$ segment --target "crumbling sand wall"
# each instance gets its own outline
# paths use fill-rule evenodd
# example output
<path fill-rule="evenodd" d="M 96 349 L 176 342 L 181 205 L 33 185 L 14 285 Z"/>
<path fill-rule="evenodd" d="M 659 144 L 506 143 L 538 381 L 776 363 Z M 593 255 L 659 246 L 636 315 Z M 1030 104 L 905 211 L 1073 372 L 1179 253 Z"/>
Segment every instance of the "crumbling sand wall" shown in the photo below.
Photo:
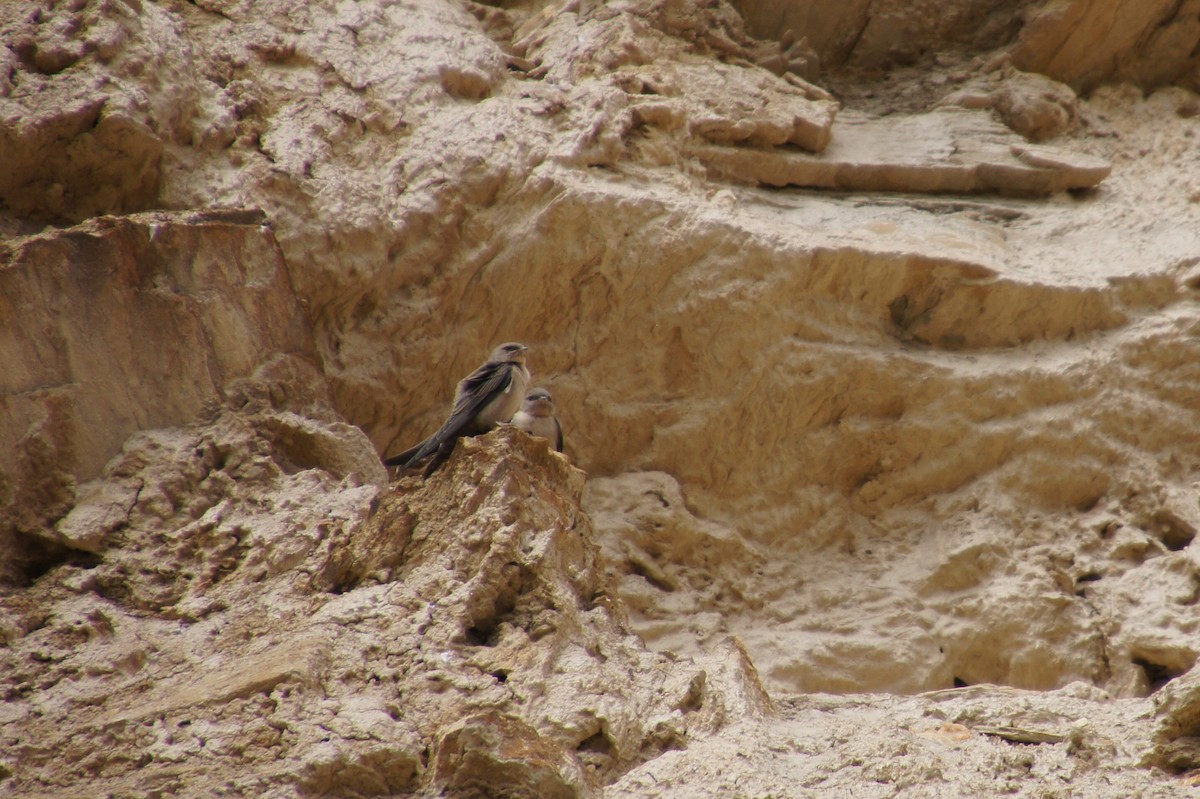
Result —
<path fill-rule="evenodd" d="M 80 785 L 123 794 L 392 795 L 501 789 L 515 795 L 695 795 L 828 789 L 867 795 L 1075 790 L 1097 796 L 1175 796 L 1197 763 L 1193 664 L 1197 660 L 1200 257 L 1193 10 L 1189 4 L 1122 5 L 1120 26 L 1085 3 L 860 4 L 782 25 L 767 3 L 579 2 L 501 7 L 440 1 L 343 3 L 97 0 L 2 6 L 0 165 L 3 404 L 0 438 L 14 455 L 0 469 L 5 697 L 0 775 L 17 795 L 60 795 Z M 389 485 L 380 461 L 436 426 L 457 379 L 510 338 L 531 344 L 534 378 L 557 396 L 571 465 L 510 430 L 469 443 L 432 482 Z M 868 18 L 852 48 L 811 31 L 851 29 Z"/>

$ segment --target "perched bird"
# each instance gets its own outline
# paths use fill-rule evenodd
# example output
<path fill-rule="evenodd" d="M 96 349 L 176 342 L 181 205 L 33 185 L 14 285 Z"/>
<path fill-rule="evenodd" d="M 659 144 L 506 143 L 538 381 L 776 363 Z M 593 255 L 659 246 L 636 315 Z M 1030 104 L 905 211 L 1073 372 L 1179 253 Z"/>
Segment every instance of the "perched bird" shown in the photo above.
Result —
<path fill-rule="evenodd" d="M 434 434 L 418 444 L 384 461 L 387 466 L 402 466 L 402 471 L 431 455 L 435 456 L 425 473 L 426 478 L 448 458 L 458 438 L 487 432 L 498 424 L 510 421 L 520 405 L 531 376 L 524 362 L 528 348 L 520 343 L 510 342 L 499 346 L 492 352 L 487 361 L 458 383 L 451 415 Z"/>
<path fill-rule="evenodd" d="M 563 438 L 561 424 L 556 414 L 556 407 L 550 392 L 542 387 L 532 390 L 527 394 L 520 409 L 512 418 L 512 424 L 529 433 L 546 439 L 552 443 L 558 452 L 563 452 Z"/>

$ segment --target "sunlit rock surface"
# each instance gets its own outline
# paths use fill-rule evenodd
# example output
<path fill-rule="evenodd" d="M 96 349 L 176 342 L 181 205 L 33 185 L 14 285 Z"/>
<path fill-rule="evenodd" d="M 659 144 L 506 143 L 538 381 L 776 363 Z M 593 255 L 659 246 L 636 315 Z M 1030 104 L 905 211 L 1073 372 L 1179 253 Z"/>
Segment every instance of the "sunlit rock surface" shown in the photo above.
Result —
<path fill-rule="evenodd" d="M 1200 481 L 1200 187 L 1193 5 L 1056 3 L 535 3 L 84 0 L 0 5 L 0 235 L 0 437 L 11 455 L 0 469 L 0 792 L 16 795 L 375 796 L 1178 796 L 1196 786 Z M 566 457 L 510 428 L 465 442 L 429 481 L 387 473 L 379 460 L 423 438 L 443 420 L 455 383 L 504 340 L 528 343 L 535 384 L 552 389 L 566 428 Z"/>

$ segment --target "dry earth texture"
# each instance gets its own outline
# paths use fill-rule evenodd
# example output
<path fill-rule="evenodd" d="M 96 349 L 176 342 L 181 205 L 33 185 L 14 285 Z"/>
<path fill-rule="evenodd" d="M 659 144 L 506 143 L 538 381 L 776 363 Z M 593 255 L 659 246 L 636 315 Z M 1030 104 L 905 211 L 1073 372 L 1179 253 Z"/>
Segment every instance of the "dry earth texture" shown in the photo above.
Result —
<path fill-rule="evenodd" d="M 1180 797 L 1200 788 L 1200 343 L 1200 0 L 739 0 L 512 1 L 490 5 L 461 0 L 49 0 L 0 3 L 0 788 L 9 797 L 317 796 L 662 797 Z M 553 390 L 566 428 L 566 455 L 510 427 L 464 442 L 434 477 L 388 475 L 380 461 L 436 428 L 458 379 L 505 339 L 529 343 L 535 383 Z"/>

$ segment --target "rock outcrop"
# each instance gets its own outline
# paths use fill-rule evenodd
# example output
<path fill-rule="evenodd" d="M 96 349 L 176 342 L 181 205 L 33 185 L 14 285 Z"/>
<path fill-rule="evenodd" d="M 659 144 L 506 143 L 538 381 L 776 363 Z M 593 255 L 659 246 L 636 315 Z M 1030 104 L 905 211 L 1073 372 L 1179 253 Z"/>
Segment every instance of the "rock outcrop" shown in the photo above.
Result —
<path fill-rule="evenodd" d="M 206 425 L 141 433 L 105 471 L 103 497 L 85 497 L 60 526 L 72 545 L 84 544 L 101 558 L 56 565 L 26 591 L 5 597 L 3 731 L 7 788 L 22 796 L 51 796 L 74 790 L 83 774 L 92 792 L 134 795 L 223 783 L 237 793 L 304 795 L 394 795 L 422 788 L 534 796 L 587 796 L 628 769 L 743 717 L 761 718 L 770 705 L 743 655 L 711 656 L 713 667 L 649 651 L 631 631 L 599 561 L 591 524 L 578 503 L 584 475 L 542 442 L 512 428 L 465 443 L 428 484 L 413 476 L 386 489 L 344 466 L 371 452 L 367 440 L 320 416 L 320 405 L 302 401 L 285 380 L 262 395 L 237 399 Z M 299 390 L 318 381 L 306 374 Z"/>
<path fill-rule="evenodd" d="M 765 39 L 800 38 L 812 47 L 819 62 L 827 67 L 849 65 L 871 69 L 913 63 L 944 50 L 994 50 L 1009 55 L 1020 69 L 1041 73 L 1087 91 L 1106 81 L 1133 81 L 1153 89 L 1179 79 L 1195 82 L 1200 61 L 1200 4 L 1168 0 L 1113 4 L 1097 0 L 1068 0 L 1064 2 L 1017 2 L 1013 0 L 933 0 L 929 2 L 903 2 L 896 0 L 864 0 L 833 4 L 810 0 L 733 0 L 753 34 Z"/>
<path fill-rule="evenodd" d="M 316 355 L 307 319 L 293 290 L 278 246 L 260 211 L 210 210 L 99 218 L 65 230 L 6 240 L 0 253 L 0 385 L 0 441 L 10 456 L 0 469 L 0 540 L 9 554 L 0 570 L 0 579 L 20 581 L 22 568 L 36 570 L 46 557 L 31 540 L 65 513 L 76 500 L 76 486 L 97 476 L 130 435 L 142 430 L 191 422 L 214 402 L 225 399 L 234 382 L 264 373 L 306 370 L 315 377 Z M 92 551 L 78 541 L 67 544 Z"/>

